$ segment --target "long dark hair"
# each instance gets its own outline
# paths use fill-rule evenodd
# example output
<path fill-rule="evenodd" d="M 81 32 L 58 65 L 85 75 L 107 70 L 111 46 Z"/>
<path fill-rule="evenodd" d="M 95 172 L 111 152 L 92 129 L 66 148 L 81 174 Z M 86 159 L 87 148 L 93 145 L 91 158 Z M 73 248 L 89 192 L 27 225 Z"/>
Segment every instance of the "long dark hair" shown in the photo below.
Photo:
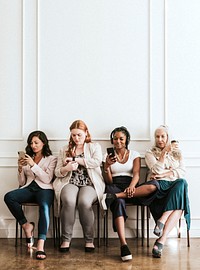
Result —
<path fill-rule="evenodd" d="M 52 153 L 50 149 L 48 140 L 46 134 L 44 132 L 36 130 L 36 131 L 31 132 L 28 137 L 27 141 L 27 145 L 25 149 L 26 153 L 30 156 L 33 157 L 34 155 L 34 153 L 31 147 L 32 138 L 34 137 L 38 137 L 44 144 L 42 151 L 42 154 L 44 157 L 52 155 Z"/>
<path fill-rule="evenodd" d="M 118 132 L 122 132 L 126 137 L 126 149 L 128 149 L 128 147 L 130 140 L 130 134 L 126 127 L 122 126 L 116 128 L 111 132 L 110 136 L 111 144 L 113 144 L 113 138 L 115 133 Z"/>

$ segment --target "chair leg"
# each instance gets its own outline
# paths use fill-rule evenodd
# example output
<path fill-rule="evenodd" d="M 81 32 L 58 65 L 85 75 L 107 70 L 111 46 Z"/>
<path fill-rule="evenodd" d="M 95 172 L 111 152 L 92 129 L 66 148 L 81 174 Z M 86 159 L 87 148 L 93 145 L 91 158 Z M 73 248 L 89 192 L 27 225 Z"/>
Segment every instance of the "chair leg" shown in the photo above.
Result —
<path fill-rule="evenodd" d="M 190 247 L 190 239 L 189 230 L 187 230 L 187 246 Z"/>
<path fill-rule="evenodd" d="M 100 207 L 98 203 L 97 205 L 97 233 L 98 247 L 100 247 Z"/>
<path fill-rule="evenodd" d="M 105 237 L 106 241 L 105 242 L 106 246 L 108 246 L 108 210 L 106 211 L 105 220 Z"/>
<path fill-rule="evenodd" d="M 136 208 L 137 213 L 136 220 L 137 224 L 136 222 L 136 236 L 138 239 L 139 235 L 139 207 L 137 204 L 137 210 Z"/>
<path fill-rule="evenodd" d="M 103 233 L 104 244 L 105 246 L 106 236 L 106 212 L 103 218 L 103 228 L 104 226 Z"/>
<path fill-rule="evenodd" d="M 178 230 L 178 238 L 181 238 L 181 218 L 179 219 Z M 187 230 L 187 246 L 190 247 L 190 239 L 189 230 Z"/>
<path fill-rule="evenodd" d="M 150 214 L 148 206 L 146 206 L 146 212 L 147 216 L 146 214 L 147 229 L 147 247 L 149 247 L 149 222 Z"/>
<path fill-rule="evenodd" d="M 141 223 L 142 237 L 142 247 L 144 244 L 144 206 L 141 206 Z"/>
<path fill-rule="evenodd" d="M 60 247 L 61 241 L 61 226 L 60 217 L 58 217 L 57 220 L 57 232 L 58 244 Z"/>
<path fill-rule="evenodd" d="M 56 247 L 56 230 L 55 232 L 56 228 L 55 222 L 54 211 L 54 206 L 52 206 L 52 215 L 53 219 L 52 217 L 53 229 L 53 235 L 54 243 L 54 247 Z"/>
<path fill-rule="evenodd" d="M 15 239 L 15 247 L 19 246 L 18 245 L 18 222 L 16 219 L 16 226 Z"/>
<path fill-rule="evenodd" d="M 178 238 L 181 238 L 181 218 L 179 219 L 178 230 Z"/>

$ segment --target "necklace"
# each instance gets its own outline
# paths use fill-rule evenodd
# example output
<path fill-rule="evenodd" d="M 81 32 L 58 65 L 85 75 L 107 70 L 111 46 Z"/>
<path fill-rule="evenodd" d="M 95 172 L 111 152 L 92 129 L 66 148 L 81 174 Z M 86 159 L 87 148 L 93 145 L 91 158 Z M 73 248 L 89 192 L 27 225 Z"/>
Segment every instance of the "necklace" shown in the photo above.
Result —
<path fill-rule="evenodd" d="M 125 159 L 127 153 L 127 149 L 126 148 L 123 156 L 120 160 L 120 158 L 119 155 L 115 152 L 118 162 L 122 163 Z"/>

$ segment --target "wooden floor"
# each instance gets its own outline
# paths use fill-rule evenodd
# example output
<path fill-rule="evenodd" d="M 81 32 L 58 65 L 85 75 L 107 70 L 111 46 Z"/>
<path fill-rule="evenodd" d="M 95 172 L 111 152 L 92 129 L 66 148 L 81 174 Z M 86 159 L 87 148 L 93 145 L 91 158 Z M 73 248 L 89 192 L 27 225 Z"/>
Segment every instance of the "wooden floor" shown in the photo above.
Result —
<path fill-rule="evenodd" d="M 54 248 L 53 241 L 51 238 L 46 241 L 46 247 L 47 259 L 43 261 L 39 261 L 35 259 L 35 249 L 28 252 L 23 239 L 22 245 L 15 248 L 14 243 L 14 239 L 0 239 L 0 270 L 13 270 L 17 269 L 32 270 L 36 269 L 43 270 L 48 270 L 52 269 L 61 270 L 69 270 L 73 269 L 88 270 L 147 270 L 145 269 L 152 270 L 195 270 L 200 269 L 200 239 L 191 239 L 191 245 L 188 249 L 185 239 L 170 238 L 167 242 L 163 251 L 162 258 L 158 259 L 151 257 L 151 250 L 155 239 L 150 239 L 150 247 L 147 249 L 146 244 L 142 248 L 140 240 L 134 239 L 128 239 L 128 243 L 133 255 L 132 261 L 126 262 L 121 262 L 119 243 L 118 239 L 110 239 L 108 247 L 103 246 L 103 242 L 100 248 L 96 248 L 94 254 L 84 253 L 84 244 L 83 239 L 73 239 L 70 251 L 68 254 L 63 254 L 59 252 L 57 248 Z"/>

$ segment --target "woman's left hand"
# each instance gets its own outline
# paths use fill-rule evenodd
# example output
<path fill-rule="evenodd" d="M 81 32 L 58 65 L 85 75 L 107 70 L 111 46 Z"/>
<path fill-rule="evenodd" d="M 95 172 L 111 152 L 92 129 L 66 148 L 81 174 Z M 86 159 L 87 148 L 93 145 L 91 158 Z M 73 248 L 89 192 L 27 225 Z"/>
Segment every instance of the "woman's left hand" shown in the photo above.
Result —
<path fill-rule="evenodd" d="M 134 197 L 133 196 L 135 192 L 135 186 L 130 186 L 124 190 L 124 193 L 126 193 L 128 198 Z"/>

